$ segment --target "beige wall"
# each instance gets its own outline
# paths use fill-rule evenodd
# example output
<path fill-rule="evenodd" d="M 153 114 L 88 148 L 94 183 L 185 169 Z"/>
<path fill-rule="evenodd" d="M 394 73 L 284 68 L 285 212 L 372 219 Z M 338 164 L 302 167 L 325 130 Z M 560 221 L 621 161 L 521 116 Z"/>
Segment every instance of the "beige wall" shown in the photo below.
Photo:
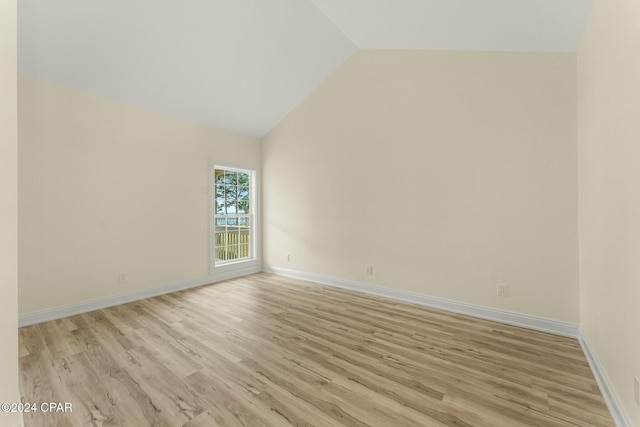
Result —
<path fill-rule="evenodd" d="M 640 426 L 640 409 L 633 401 L 633 376 L 640 378 L 640 44 L 640 3 L 636 0 L 595 0 L 592 14 L 578 54 L 580 207 L 581 325 L 619 398 L 635 425 Z"/>
<path fill-rule="evenodd" d="M 258 139 L 249 138 L 105 99 L 41 81 L 21 77 L 19 81 L 19 204 L 20 210 L 19 275 L 20 283 L 19 306 L 21 314 L 145 288 L 209 276 L 209 192 L 208 169 L 210 160 L 250 168 L 260 168 L 260 148 Z M 119 273 L 126 273 L 126 282 L 118 282 Z"/>
<path fill-rule="evenodd" d="M 264 254 L 267 265 L 342 278 L 576 323 L 578 319 L 576 92 L 575 54 L 532 54 L 364 50 L 359 52 L 263 139 Z M 496 297 L 496 283 L 509 284 L 509 298 Z M 374 266 L 374 277 L 365 276 L 365 265 Z"/>
<path fill-rule="evenodd" d="M 19 402 L 18 379 L 18 362 L 17 310 L 18 290 L 17 229 L 18 212 L 17 157 L 17 47 L 16 43 L 17 37 L 16 0 L 0 1 L 0 293 L 0 402 Z M 0 426 L 16 426 L 19 422 L 17 414 L 7 414 L 0 411 Z"/>

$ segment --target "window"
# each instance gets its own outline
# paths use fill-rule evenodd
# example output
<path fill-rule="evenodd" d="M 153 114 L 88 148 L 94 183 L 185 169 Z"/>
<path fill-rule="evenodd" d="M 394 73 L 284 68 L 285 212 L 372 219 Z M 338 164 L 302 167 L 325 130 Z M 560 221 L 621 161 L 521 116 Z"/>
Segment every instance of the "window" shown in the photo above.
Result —
<path fill-rule="evenodd" d="M 212 173 L 213 221 L 213 239 L 214 267 L 230 263 L 254 259 L 255 255 L 254 192 L 254 171 L 244 170 L 219 166 L 212 166 Z"/>

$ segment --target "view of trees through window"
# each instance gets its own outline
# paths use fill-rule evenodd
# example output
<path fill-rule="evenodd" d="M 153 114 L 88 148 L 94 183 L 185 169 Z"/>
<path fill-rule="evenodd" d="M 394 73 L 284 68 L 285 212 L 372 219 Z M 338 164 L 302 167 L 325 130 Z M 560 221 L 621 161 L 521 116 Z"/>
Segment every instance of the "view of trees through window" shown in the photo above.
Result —
<path fill-rule="evenodd" d="M 230 261 L 239 260 L 252 257 L 251 250 L 252 243 L 251 238 L 252 216 L 251 195 L 251 172 L 216 167 L 214 171 L 215 199 L 216 210 L 215 215 L 215 264 Z"/>

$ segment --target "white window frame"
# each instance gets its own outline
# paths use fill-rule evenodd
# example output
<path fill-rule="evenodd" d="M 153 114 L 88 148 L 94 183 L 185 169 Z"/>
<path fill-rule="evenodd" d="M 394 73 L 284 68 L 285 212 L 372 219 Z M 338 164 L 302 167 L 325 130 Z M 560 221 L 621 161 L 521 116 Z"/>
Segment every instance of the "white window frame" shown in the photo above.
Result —
<path fill-rule="evenodd" d="M 209 194 L 210 204 L 209 213 L 210 235 L 210 273 L 213 275 L 215 271 L 222 269 L 232 269 L 235 267 L 241 267 L 258 265 L 259 259 L 258 251 L 260 247 L 258 243 L 259 230 L 258 187 L 258 172 L 256 169 L 232 166 L 226 163 L 211 161 L 209 168 L 209 179 L 210 183 Z M 249 187 L 250 195 L 250 220 L 251 224 L 250 231 L 250 256 L 245 258 L 230 260 L 216 262 L 216 248 L 215 229 L 217 216 L 216 203 L 216 194 L 215 169 L 221 169 L 238 172 L 248 173 L 250 177 L 250 183 Z"/>

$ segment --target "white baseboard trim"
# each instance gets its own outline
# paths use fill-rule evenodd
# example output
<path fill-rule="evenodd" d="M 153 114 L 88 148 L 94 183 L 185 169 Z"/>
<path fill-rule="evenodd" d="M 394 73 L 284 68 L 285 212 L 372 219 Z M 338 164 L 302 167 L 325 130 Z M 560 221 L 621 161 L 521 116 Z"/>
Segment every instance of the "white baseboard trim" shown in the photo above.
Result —
<path fill-rule="evenodd" d="M 578 337 L 579 327 L 575 324 L 513 312 L 441 298 L 413 292 L 398 290 L 359 282 L 304 272 L 265 265 L 262 271 L 279 275 L 313 282 L 354 291 L 388 298 L 479 318 L 554 334 L 574 338 Z"/>
<path fill-rule="evenodd" d="M 81 302 L 52 308 L 26 314 L 19 316 L 18 326 L 22 327 L 92 311 L 165 294 L 200 286 L 231 279 L 255 273 L 262 272 L 261 265 L 254 265 L 252 266 L 237 267 L 230 269 L 222 270 L 213 276 L 204 277 L 196 279 L 185 280 L 180 282 L 153 287 Z"/>
<path fill-rule="evenodd" d="M 631 422 L 614 389 L 611 385 L 605 372 L 590 344 L 590 343 L 583 330 L 580 327 L 578 339 L 598 385 L 605 401 L 609 409 L 617 427 L 634 427 Z"/>

